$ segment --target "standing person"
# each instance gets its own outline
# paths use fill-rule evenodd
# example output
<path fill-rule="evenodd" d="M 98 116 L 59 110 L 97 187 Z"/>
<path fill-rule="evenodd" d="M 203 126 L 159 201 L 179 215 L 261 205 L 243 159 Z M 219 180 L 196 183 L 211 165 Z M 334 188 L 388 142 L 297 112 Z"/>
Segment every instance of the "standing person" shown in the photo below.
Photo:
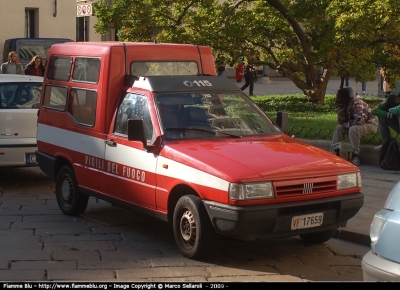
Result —
<path fill-rule="evenodd" d="M 385 95 L 385 98 L 389 96 L 392 90 L 392 88 L 390 86 L 389 80 L 386 74 L 386 69 L 384 68 L 383 67 L 380 71 L 380 72 L 382 79 L 382 89 Z"/>
<path fill-rule="evenodd" d="M 0 73 L 3 74 L 18 74 L 22 75 L 24 74 L 22 65 L 18 63 L 18 57 L 17 52 L 13 51 L 11 51 L 8 55 L 8 61 L 4 63 L 0 66 Z"/>
<path fill-rule="evenodd" d="M 241 82 L 242 78 L 243 78 L 244 70 L 244 62 L 242 61 L 237 65 L 236 70 L 236 80 L 237 82 Z"/>
<path fill-rule="evenodd" d="M 251 96 L 253 95 L 254 81 L 254 69 L 251 65 L 247 65 L 245 68 L 244 76 L 245 78 L 245 83 L 241 88 L 242 91 L 248 87 L 249 86 L 250 86 L 249 91 L 249 95 Z"/>
<path fill-rule="evenodd" d="M 340 89 L 342 89 L 345 83 L 346 88 L 347 87 L 349 87 L 349 73 L 346 71 L 341 77 Z"/>
<path fill-rule="evenodd" d="M 221 62 L 218 66 L 218 76 L 223 76 L 225 69 L 225 65 L 227 65 L 223 62 Z"/>
<path fill-rule="evenodd" d="M 385 101 L 380 103 L 373 111 L 372 109 L 372 114 L 378 117 L 378 125 L 380 133 L 383 143 L 387 139 L 391 137 L 391 135 L 389 127 L 399 134 L 400 134 L 400 97 L 394 94 L 390 94 Z M 380 150 L 383 145 L 379 145 L 374 148 L 376 150 Z"/>
<path fill-rule="evenodd" d="M 359 98 L 354 92 L 353 88 L 349 87 L 339 89 L 336 96 L 336 104 L 338 107 L 337 118 L 339 123 L 335 129 L 332 144 L 340 142 L 344 139 L 344 135 L 348 135 L 350 140 L 350 144 L 354 147 L 354 151 L 352 163 L 358 167 L 360 164 L 360 139 L 364 136 L 370 134 L 375 134 L 377 131 L 377 121 L 376 116 L 372 115 L 370 106 Z"/>
<path fill-rule="evenodd" d="M 362 94 L 365 95 L 366 95 L 366 90 L 367 82 L 362 82 Z"/>
<path fill-rule="evenodd" d="M 44 66 L 42 62 L 42 58 L 39 56 L 37 55 L 32 58 L 32 60 L 26 66 L 24 70 L 25 75 L 44 76 L 45 67 Z"/>

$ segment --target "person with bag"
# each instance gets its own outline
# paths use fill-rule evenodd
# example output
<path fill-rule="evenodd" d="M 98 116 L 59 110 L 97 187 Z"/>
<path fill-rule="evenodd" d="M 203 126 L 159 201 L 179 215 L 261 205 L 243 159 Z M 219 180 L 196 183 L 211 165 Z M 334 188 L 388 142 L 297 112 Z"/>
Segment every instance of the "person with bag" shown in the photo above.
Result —
<path fill-rule="evenodd" d="M 400 135 L 400 97 L 394 94 L 390 94 L 390 95 L 373 110 L 372 109 L 372 114 L 378 117 L 378 126 L 382 140 L 384 142 L 391 137 L 390 130 L 389 128 L 391 128 Z M 381 150 L 382 146 L 383 145 L 379 145 L 374 148 L 376 150 Z"/>
<path fill-rule="evenodd" d="M 350 144 L 354 147 L 354 151 L 352 161 L 353 165 L 359 166 L 361 162 L 360 159 L 360 139 L 369 134 L 375 134 L 377 131 L 377 118 L 371 114 L 371 110 L 370 106 L 359 98 L 351 87 L 346 88 L 342 88 L 338 90 L 335 101 L 338 108 L 337 115 L 338 123 L 339 123 L 335 129 L 332 144 L 338 143 L 343 140 L 345 135 L 349 135 Z"/>
<path fill-rule="evenodd" d="M 32 58 L 32 60 L 26 66 L 24 70 L 25 75 L 44 76 L 45 67 L 44 66 L 42 62 L 42 58 L 38 55 L 37 55 Z"/>

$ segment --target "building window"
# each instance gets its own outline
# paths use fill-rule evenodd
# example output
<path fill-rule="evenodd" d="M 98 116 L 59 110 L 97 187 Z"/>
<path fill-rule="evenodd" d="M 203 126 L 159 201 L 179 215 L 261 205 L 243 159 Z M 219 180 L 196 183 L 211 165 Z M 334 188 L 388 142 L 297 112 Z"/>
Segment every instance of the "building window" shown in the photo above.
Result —
<path fill-rule="evenodd" d="M 81 42 L 83 42 L 88 41 L 89 37 L 88 36 L 87 22 L 86 18 L 88 17 L 77 17 L 76 20 L 76 41 Z"/>
<path fill-rule="evenodd" d="M 38 37 L 37 33 L 38 9 L 25 8 L 25 37 L 28 38 L 33 38 Z"/>

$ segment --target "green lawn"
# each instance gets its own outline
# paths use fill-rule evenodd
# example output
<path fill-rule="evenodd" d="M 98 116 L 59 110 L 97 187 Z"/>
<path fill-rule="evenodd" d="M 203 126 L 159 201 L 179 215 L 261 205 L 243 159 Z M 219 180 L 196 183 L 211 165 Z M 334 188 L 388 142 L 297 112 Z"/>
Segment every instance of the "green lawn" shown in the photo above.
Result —
<path fill-rule="evenodd" d="M 333 131 L 337 125 L 336 108 L 334 102 L 335 96 L 331 95 L 327 95 L 324 103 L 318 104 L 309 103 L 304 95 L 297 94 L 295 95 L 273 95 L 252 97 L 253 101 L 275 121 L 277 111 L 288 112 L 289 117 L 287 134 L 298 138 L 331 140 L 333 136 Z M 375 144 L 380 144 L 382 140 L 379 133 L 367 136 L 361 140 L 362 143 Z M 370 98 L 361 98 L 365 101 L 373 108 L 382 101 L 382 99 L 374 98 L 368 97 Z"/>

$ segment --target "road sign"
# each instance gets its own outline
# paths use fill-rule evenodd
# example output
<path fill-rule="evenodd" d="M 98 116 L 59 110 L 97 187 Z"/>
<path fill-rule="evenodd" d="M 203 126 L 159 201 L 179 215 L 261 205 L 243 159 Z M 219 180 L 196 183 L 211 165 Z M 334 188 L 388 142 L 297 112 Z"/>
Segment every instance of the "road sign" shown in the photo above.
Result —
<path fill-rule="evenodd" d="M 92 4 L 78 4 L 76 5 L 77 9 L 77 17 L 81 17 L 90 16 L 92 15 Z"/>

